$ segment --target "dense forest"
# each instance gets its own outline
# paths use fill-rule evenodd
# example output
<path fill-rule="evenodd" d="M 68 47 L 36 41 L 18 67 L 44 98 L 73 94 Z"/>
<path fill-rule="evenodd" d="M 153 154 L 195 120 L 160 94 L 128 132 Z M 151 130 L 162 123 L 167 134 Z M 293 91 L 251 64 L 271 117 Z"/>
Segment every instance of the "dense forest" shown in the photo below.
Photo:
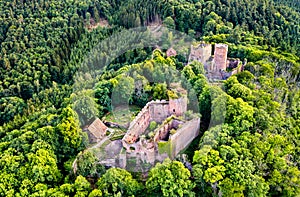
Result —
<path fill-rule="evenodd" d="M 111 0 L 60 0 L 2 0 L 0 6 L 0 196 L 218 196 L 300 196 L 300 93 L 299 89 L 300 77 L 300 8 L 299 1 L 285 0 L 210 0 L 169 0 L 127 0 L 123 1 Z M 106 169 L 97 163 L 96 156 L 85 150 L 88 145 L 88 135 L 81 130 L 85 122 L 92 118 L 90 114 L 101 117 L 112 111 L 112 99 L 114 88 L 118 85 L 120 95 L 114 95 L 119 103 L 127 102 L 142 107 L 151 99 L 166 99 L 170 80 L 179 81 L 182 76 L 186 79 L 184 86 L 198 98 L 191 106 L 197 103 L 201 117 L 201 136 L 195 140 L 186 152 L 193 169 L 189 169 L 179 160 L 168 160 L 152 168 L 145 180 L 139 174 L 116 168 Z M 90 83 L 84 80 L 79 83 L 87 89 L 74 93 L 74 76 L 80 67 L 90 67 L 110 58 L 105 46 L 96 46 L 102 41 L 125 29 L 157 24 L 186 33 L 195 40 L 213 43 L 226 43 L 229 47 L 229 56 L 239 58 L 247 63 L 244 71 L 233 76 L 216 86 L 211 84 L 205 76 L 203 65 L 195 62 L 185 67 L 187 59 L 183 56 L 167 57 L 164 50 L 155 50 L 155 47 L 142 47 L 126 51 L 117 58 L 110 62 L 100 75 Z M 142 94 L 127 91 L 129 87 L 134 87 L 133 78 L 139 78 L 146 88 L 142 90 Z M 79 118 L 78 111 L 82 106 L 73 100 L 84 100 L 91 110 Z M 86 61 L 85 58 L 91 50 L 95 56 L 95 61 Z M 77 157 L 78 163 L 78 171 L 74 172 L 71 165 Z M 129 34 L 123 36 L 134 39 L 138 35 Z M 122 46 L 113 46 L 118 50 L 122 50 Z"/>
<path fill-rule="evenodd" d="M 299 12 L 300 10 L 300 1 L 298 0 L 275 0 L 275 2 L 279 5 L 283 5 L 288 6 L 295 9 L 295 10 Z"/>

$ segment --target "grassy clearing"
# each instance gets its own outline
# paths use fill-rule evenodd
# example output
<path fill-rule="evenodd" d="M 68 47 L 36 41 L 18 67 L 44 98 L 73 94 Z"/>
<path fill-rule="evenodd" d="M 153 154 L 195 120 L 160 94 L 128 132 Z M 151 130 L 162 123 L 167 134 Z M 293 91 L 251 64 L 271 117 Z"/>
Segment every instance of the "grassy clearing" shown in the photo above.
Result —
<path fill-rule="evenodd" d="M 135 117 L 140 110 L 140 108 L 136 106 L 120 106 L 113 110 L 114 111 L 106 115 L 103 119 L 109 122 L 113 122 L 121 125 L 125 125 L 131 122 Z"/>
<path fill-rule="evenodd" d="M 118 140 L 118 139 L 122 139 L 126 133 L 126 130 L 122 129 L 116 129 L 115 127 L 114 132 L 110 138 L 111 141 Z"/>

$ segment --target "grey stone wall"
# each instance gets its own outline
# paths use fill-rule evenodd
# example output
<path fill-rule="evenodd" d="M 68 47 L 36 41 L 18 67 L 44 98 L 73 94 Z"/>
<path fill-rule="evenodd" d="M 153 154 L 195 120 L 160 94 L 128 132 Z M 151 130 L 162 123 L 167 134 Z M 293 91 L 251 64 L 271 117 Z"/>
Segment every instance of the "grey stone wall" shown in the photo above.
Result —
<path fill-rule="evenodd" d="M 182 97 L 181 97 L 177 99 L 170 99 L 169 104 L 169 114 L 174 114 L 172 115 L 180 116 L 184 114 L 187 110 L 187 98 L 188 97 L 184 96 Z"/>
<path fill-rule="evenodd" d="M 164 100 L 160 101 L 154 101 L 150 102 L 149 107 L 150 121 L 154 121 L 160 123 L 164 120 L 169 116 L 169 102 Z"/>
<path fill-rule="evenodd" d="M 201 62 L 203 64 L 204 64 L 208 61 L 211 56 L 212 50 L 212 45 L 210 44 L 206 44 L 202 43 L 196 46 L 191 45 L 191 49 L 190 53 L 189 60 L 190 63 L 195 60 Z"/>
<path fill-rule="evenodd" d="M 171 143 L 172 157 L 175 158 L 178 153 L 184 149 L 199 135 L 200 125 L 200 118 L 196 118 L 194 119 L 183 124 L 182 123 L 182 127 L 178 129 L 176 133 L 170 137 Z"/>

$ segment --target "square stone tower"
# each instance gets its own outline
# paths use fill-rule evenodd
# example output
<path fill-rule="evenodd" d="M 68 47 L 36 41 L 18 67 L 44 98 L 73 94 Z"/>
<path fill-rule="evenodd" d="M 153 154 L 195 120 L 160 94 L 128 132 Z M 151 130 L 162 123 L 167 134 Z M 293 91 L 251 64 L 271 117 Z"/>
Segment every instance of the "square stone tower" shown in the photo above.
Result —
<path fill-rule="evenodd" d="M 201 44 L 195 45 L 197 46 L 191 45 L 191 50 L 189 58 L 189 63 L 190 63 L 195 60 L 201 62 L 203 64 L 204 64 L 208 61 L 211 56 L 212 51 L 212 47 L 211 44 L 199 43 Z"/>
<path fill-rule="evenodd" d="M 224 44 L 215 44 L 214 57 L 214 70 L 217 71 L 226 71 L 227 63 L 227 59 L 228 45 Z"/>

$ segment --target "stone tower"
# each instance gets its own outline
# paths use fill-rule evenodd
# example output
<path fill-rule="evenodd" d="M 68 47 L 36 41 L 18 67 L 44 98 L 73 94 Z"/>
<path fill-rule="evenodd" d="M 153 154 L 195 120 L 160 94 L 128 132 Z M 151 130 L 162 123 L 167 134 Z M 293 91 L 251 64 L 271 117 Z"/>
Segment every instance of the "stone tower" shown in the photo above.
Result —
<path fill-rule="evenodd" d="M 215 71 L 219 71 L 224 70 L 225 72 L 227 65 L 227 59 L 228 45 L 224 44 L 215 44 L 214 59 L 214 67 Z"/>
<path fill-rule="evenodd" d="M 201 62 L 203 64 L 204 64 L 208 61 L 211 56 L 212 51 L 212 47 L 211 44 L 199 43 L 201 44 L 194 46 L 195 45 L 191 45 L 191 50 L 189 58 L 189 62 L 191 62 L 195 60 Z"/>
<path fill-rule="evenodd" d="M 170 99 L 169 102 L 169 114 L 172 114 L 178 116 L 182 116 L 187 110 L 187 96 L 182 96 L 184 97 L 181 97 L 177 99 Z"/>

